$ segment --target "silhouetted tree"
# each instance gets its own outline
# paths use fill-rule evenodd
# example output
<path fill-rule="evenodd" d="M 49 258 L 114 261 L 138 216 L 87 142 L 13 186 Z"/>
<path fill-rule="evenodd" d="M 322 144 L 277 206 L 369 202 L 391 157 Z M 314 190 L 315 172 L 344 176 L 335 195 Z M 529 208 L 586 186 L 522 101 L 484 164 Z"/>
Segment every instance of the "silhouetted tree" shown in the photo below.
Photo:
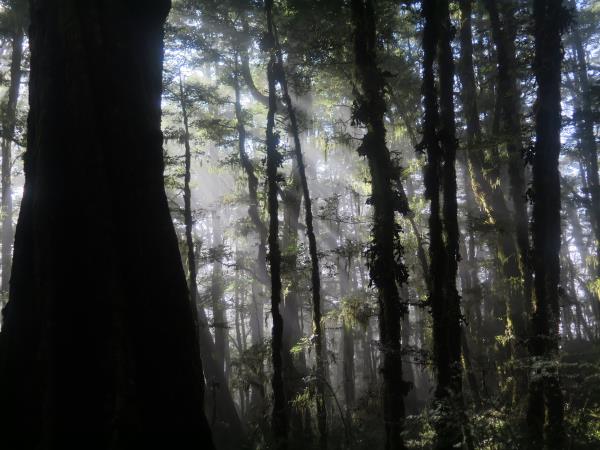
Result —
<path fill-rule="evenodd" d="M 112 448 L 212 448 L 211 435 L 204 413 L 202 369 L 189 294 L 164 190 L 160 100 L 162 85 L 162 28 L 171 4 L 164 0 L 115 2 L 43 1 L 30 1 L 31 18 L 30 39 L 31 56 L 30 103 L 27 151 L 25 157 L 26 185 L 17 228 L 9 302 L 4 311 L 4 325 L 0 339 L 0 433 L 3 447 L 14 449 L 65 448 L 107 449 Z"/>

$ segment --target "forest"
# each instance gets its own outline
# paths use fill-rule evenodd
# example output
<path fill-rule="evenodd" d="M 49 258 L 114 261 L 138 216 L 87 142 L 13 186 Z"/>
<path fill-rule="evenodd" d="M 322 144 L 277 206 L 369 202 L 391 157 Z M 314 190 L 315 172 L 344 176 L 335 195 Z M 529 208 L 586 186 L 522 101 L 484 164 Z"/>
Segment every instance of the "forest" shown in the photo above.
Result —
<path fill-rule="evenodd" d="M 8 450 L 418 450 L 589 450 L 600 449 L 600 181 L 598 161 L 600 134 L 600 0 L 0 0 L 0 448 Z"/>

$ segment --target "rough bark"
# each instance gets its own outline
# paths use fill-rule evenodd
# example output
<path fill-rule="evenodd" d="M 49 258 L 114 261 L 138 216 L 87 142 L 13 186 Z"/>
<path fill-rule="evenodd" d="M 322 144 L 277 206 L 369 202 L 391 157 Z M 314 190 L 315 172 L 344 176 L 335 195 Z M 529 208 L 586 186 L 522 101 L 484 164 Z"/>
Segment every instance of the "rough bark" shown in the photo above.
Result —
<path fill-rule="evenodd" d="M 91 4 L 73 0 L 32 0 L 30 37 L 31 59 L 29 127 L 25 163 L 26 182 L 16 235 L 9 302 L 4 311 L 4 325 L 0 339 L 0 432 L 3 448 L 19 449 L 212 448 L 211 435 L 203 410 L 202 367 L 188 289 L 164 189 L 160 102 L 162 85 L 162 27 L 171 4 L 167 1 L 138 2 L 97 1 Z"/>
<path fill-rule="evenodd" d="M 565 13 L 560 1 L 535 0 L 533 6 L 535 49 L 534 70 L 538 87 L 535 116 L 536 139 L 533 166 L 533 222 L 532 229 L 534 252 L 535 287 L 530 348 L 533 364 L 530 376 L 527 422 L 529 427 L 528 443 L 534 449 L 548 448 L 555 449 L 564 448 L 563 402 L 557 365 L 560 315 L 558 290 L 560 271 L 559 255 L 561 246 L 560 199 L 560 180 L 559 165 L 561 117 L 560 95 L 562 54 L 561 37 Z"/>
<path fill-rule="evenodd" d="M 373 0 L 351 0 L 351 5 L 354 36 L 355 75 L 357 83 L 352 118 L 367 129 L 357 153 L 367 158 L 371 184 L 371 203 L 373 207 L 373 218 L 372 239 L 368 255 L 371 280 L 378 291 L 380 346 L 382 354 L 383 402 L 386 437 L 386 449 L 404 449 L 402 434 L 404 415 L 404 400 L 408 387 L 402 377 L 401 340 L 400 322 L 407 309 L 400 296 L 399 286 L 407 282 L 407 272 L 401 259 L 403 251 L 398 238 L 399 228 L 395 220 L 395 211 L 407 213 L 406 205 L 402 204 L 399 192 L 393 187 L 400 184 L 397 169 L 393 164 L 386 143 L 386 133 L 384 118 L 387 108 L 384 96 L 385 80 L 377 60 L 377 38 L 375 9 Z"/>

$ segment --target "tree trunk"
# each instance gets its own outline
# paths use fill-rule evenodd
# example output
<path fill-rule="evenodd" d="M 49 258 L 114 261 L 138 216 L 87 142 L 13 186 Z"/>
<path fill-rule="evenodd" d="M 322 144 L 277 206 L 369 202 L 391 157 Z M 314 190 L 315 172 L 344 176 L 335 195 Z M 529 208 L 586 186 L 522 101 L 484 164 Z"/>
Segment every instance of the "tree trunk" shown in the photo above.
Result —
<path fill-rule="evenodd" d="M 560 271 L 559 257 L 561 242 L 560 201 L 560 179 L 559 166 L 561 117 L 560 96 L 561 76 L 561 35 L 565 13 L 560 1 L 535 0 L 533 9 L 535 48 L 534 70 L 538 87 L 535 120 L 536 139 L 533 166 L 533 223 L 532 230 L 534 250 L 535 289 L 530 352 L 534 359 L 529 388 L 529 401 L 527 419 L 529 430 L 529 443 L 533 449 L 544 448 L 559 449 L 564 447 L 563 401 L 557 367 L 560 317 L 558 288 Z"/>
<path fill-rule="evenodd" d="M 298 174 L 304 202 L 306 231 L 309 244 L 309 252 L 311 263 L 311 280 L 313 315 L 313 338 L 315 346 L 317 397 L 316 395 L 317 418 L 320 448 L 327 449 L 327 416 L 325 404 L 325 383 L 323 353 L 324 334 L 322 328 L 320 271 L 315 232 L 313 226 L 313 218 L 312 205 L 302 150 L 296 112 L 293 106 L 289 91 L 283 63 L 283 58 L 279 44 L 276 39 L 277 62 L 278 68 L 277 73 L 279 83 L 282 89 L 283 99 L 286 106 L 294 143 L 294 150 Z"/>
<path fill-rule="evenodd" d="M 259 183 L 254 166 L 248 155 L 246 148 L 246 131 L 244 117 L 241 102 L 241 91 L 239 79 L 239 66 L 236 59 L 236 70 L 234 76 L 235 108 L 236 122 L 236 126 L 238 133 L 238 143 L 240 162 L 242 167 L 246 174 L 248 181 L 248 188 L 249 200 L 248 215 L 254 226 L 259 238 L 259 242 L 257 262 L 257 267 L 258 271 L 256 277 L 264 284 L 268 284 L 268 277 L 266 263 L 266 244 L 268 231 L 260 215 L 258 195 L 258 189 Z"/>
<path fill-rule="evenodd" d="M 517 68 L 515 42 L 517 37 L 514 21 L 516 6 L 512 0 L 502 2 L 499 12 L 497 0 L 486 0 L 486 5 L 489 12 L 498 65 L 498 85 L 501 113 L 501 127 L 499 131 L 506 137 L 506 148 L 509 156 L 508 171 L 512 204 L 512 214 L 518 249 L 518 265 L 521 275 L 518 279 L 523 293 L 523 300 L 516 295 L 507 305 L 512 329 L 508 331 L 515 336 L 517 343 L 513 347 L 513 354 L 520 358 L 524 356 L 522 344 L 527 334 L 526 324 L 527 320 L 527 311 L 531 309 L 532 277 L 530 258 L 529 228 L 526 193 L 526 186 L 522 145 L 520 93 L 518 88 L 516 72 Z M 517 380 L 513 400 L 523 397 L 525 386 L 524 376 L 517 371 Z M 503 20 L 499 19 L 501 11 Z"/>
<path fill-rule="evenodd" d="M 298 265 L 298 234 L 302 192 L 295 160 L 292 164 L 292 178 L 283 194 L 284 212 L 284 227 L 282 240 L 283 252 L 282 258 L 286 263 L 287 270 L 283 273 L 284 282 L 287 287 L 282 314 L 285 325 L 283 335 L 283 367 L 287 399 L 293 399 L 303 392 L 305 386 L 304 379 L 308 374 L 304 351 L 295 356 L 291 349 L 299 343 L 303 335 L 300 324 L 302 311 L 302 290 L 299 273 L 301 269 Z M 303 418 L 303 408 L 290 408 L 290 441 L 296 444 L 300 448 L 308 445 L 307 440 L 310 436 L 310 432 L 306 429 Z"/>
<path fill-rule="evenodd" d="M 462 392 L 461 361 L 461 325 L 460 298 L 456 287 L 459 253 L 459 242 L 457 214 L 455 161 L 457 144 L 455 126 L 453 92 L 454 65 L 451 48 L 451 37 L 452 33 L 447 2 L 430 0 L 423 3 L 423 13 L 425 20 L 423 39 L 424 58 L 423 87 L 425 116 L 423 141 L 421 145 L 427 152 L 428 160 L 425 177 L 426 194 L 430 201 L 430 262 L 431 280 L 430 301 L 433 319 L 434 360 L 437 377 L 435 396 L 440 412 L 436 427 L 436 449 L 450 449 L 463 444 L 463 426 L 465 419 Z M 439 75 L 439 113 L 434 70 L 436 54 L 438 59 Z M 440 197 L 440 191 L 443 196 L 443 203 Z"/>
<path fill-rule="evenodd" d="M 283 378 L 282 350 L 283 320 L 280 309 L 282 291 L 281 274 L 281 253 L 279 244 L 278 191 L 278 169 L 281 165 L 282 157 L 277 149 L 279 138 L 275 130 L 275 116 L 277 108 L 276 86 L 277 78 L 276 48 L 273 47 L 266 49 L 270 54 L 267 70 L 269 104 L 267 118 L 266 141 L 267 150 L 266 171 L 268 190 L 269 233 L 268 238 L 269 253 L 268 257 L 271 271 L 271 312 L 273 324 L 272 331 L 272 364 L 273 368 L 272 383 L 273 395 L 272 430 L 275 448 L 279 450 L 287 449 L 287 435 L 288 431 L 287 408 Z M 275 43 L 272 15 L 273 0 L 266 0 L 265 5 L 267 20 L 267 34 L 271 43 Z"/>
<path fill-rule="evenodd" d="M 162 85 L 162 27 L 170 6 L 168 1 L 118 3 L 108 0 L 82 5 L 80 1 L 32 0 L 30 36 L 31 63 L 28 147 L 25 157 L 26 182 L 16 235 L 9 303 L 4 310 L 5 323 L 0 336 L 0 432 L 4 447 L 18 450 L 82 448 L 104 450 L 111 448 L 183 449 L 212 448 L 210 431 L 203 410 L 202 367 L 188 289 L 164 189 L 160 102 Z"/>
<path fill-rule="evenodd" d="M 396 223 L 395 212 L 407 213 L 407 206 L 401 202 L 399 189 L 394 189 L 393 183 L 400 185 L 398 167 L 394 167 L 386 142 L 386 133 L 384 118 L 387 108 L 384 95 L 385 79 L 379 67 L 376 52 L 377 46 L 376 18 L 373 0 L 351 0 L 351 4 L 354 33 L 354 50 L 357 85 L 353 109 L 353 119 L 358 123 L 364 125 L 367 131 L 358 150 L 359 155 L 367 157 L 372 191 L 370 201 L 374 210 L 372 238 L 368 252 L 370 275 L 378 294 L 380 343 L 383 355 L 382 373 L 383 379 L 383 403 L 387 450 L 404 448 L 402 434 L 404 415 L 404 400 L 408 387 L 402 377 L 401 340 L 400 322 L 407 309 L 399 294 L 399 286 L 407 282 L 407 272 L 402 260 L 403 249 L 399 241 L 399 228 Z"/>

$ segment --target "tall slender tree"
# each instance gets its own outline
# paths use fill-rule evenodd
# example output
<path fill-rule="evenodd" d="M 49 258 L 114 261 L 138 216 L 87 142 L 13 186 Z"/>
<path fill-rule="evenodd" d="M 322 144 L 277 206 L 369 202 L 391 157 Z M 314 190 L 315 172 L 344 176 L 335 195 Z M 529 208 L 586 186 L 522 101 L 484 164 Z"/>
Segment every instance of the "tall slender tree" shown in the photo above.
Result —
<path fill-rule="evenodd" d="M 448 1 L 428 0 L 423 3 L 423 14 L 425 22 L 423 36 L 424 64 L 423 71 L 424 123 L 424 133 L 421 147 L 427 151 L 427 166 L 425 176 L 426 194 L 430 201 L 430 302 L 433 319 L 433 337 L 434 363 L 437 381 L 435 396 L 439 413 L 436 425 L 436 449 L 450 449 L 462 445 L 465 415 L 463 411 L 461 361 L 461 322 L 460 299 L 456 285 L 459 255 L 459 234 L 457 217 L 456 180 L 455 160 L 458 142 L 456 138 L 453 91 L 454 65 L 451 47 L 452 31 L 449 15 Z M 439 95 L 436 88 L 436 79 L 434 67 L 436 55 L 439 81 Z"/>
<path fill-rule="evenodd" d="M 211 428 L 217 432 L 214 441 L 217 449 L 229 448 L 239 445 L 243 438 L 244 431 L 231 394 L 224 369 L 224 353 L 216 344 L 209 330 L 208 320 L 203 306 L 199 300 L 197 276 L 196 240 L 194 234 L 194 213 L 192 205 L 192 192 L 191 187 L 193 154 L 190 127 L 190 108 L 193 103 L 180 70 L 179 70 L 177 99 L 180 105 L 183 129 L 184 159 L 184 172 L 183 195 L 184 200 L 183 217 L 185 232 L 185 242 L 188 277 L 188 286 L 193 307 L 197 313 L 198 336 L 203 364 L 204 377 L 208 383 L 210 392 L 206 403 L 207 411 L 210 415 Z M 231 432 L 223 433 L 223 424 Z"/>
<path fill-rule="evenodd" d="M 287 435 L 288 429 L 287 408 L 284 388 L 282 355 L 283 319 L 280 309 L 282 291 L 281 270 L 281 252 L 279 242 L 278 191 L 278 169 L 281 165 L 282 157 L 278 150 L 279 136 L 275 129 L 275 116 L 277 109 L 277 96 L 276 89 L 278 69 L 273 22 L 273 0 L 265 0 L 265 8 L 267 23 L 267 32 L 265 36 L 264 49 L 269 52 L 269 60 L 267 70 L 268 92 L 268 112 L 267 117 L 266 140 L 267 151 L 266 170 L 268 193 L 269 232 L 268 239 L 270 269 L 271 273 L 271 314 L 273 323 L 272 330 L 272 363 L 273 369 L 272 380 L 273 396 L 272 429 L 275 448 L 283 450 L 287 448 Z"/>
<path fill-rule="evenodd" d="M 316 238 L 313 223 L 313 211 L 300 137 L 300 130 L 296 111 L 293 104 L 289 90 L 285 68 L 283 62 L 283 56 L 276 32 L 275 37 L 277 72 L 277 78 L 282 90 L 283 99 L 287 112 L 294 144 L 294 154 L 296 161 L 296 168 L 304 203 L 306 230 L 309 246 L 309 252 L 311 264 L 311 278 L 313 321 L 313 337 L 315 345 L 316 375 L 316 401 L 320 448 L 327 449 L 327 414 L 325 402 L 325 389 L 324 348 L 324 336 L 322 324 L 321 301 L 321 286 L 319 260 Z"/>
<path fill-rule="evenodd" d="M 369 251 L 369 274 L 378 294 L 380 346 L 383 356 L 381 371 L 383 378 L 383 403 L 387 450 L 404 448 L 402 433 L 404 417 L 404 400 L 408 387 L 402 377 L 401 339 L 400 320 L 408 310 L 399 293 L 399 286 L 407 282 L 408 275 L 402 259 L 403 249 L 399 241 L 399 228 L 395 216 L 396 212 L 407 213 L 407 206 L 400 196 L 399 168 L 394 165 L 387 147 L 384 117 L 387 109 L 385 98 L 385 79 L 377 58 L 377 38 L 375 1 L 371 0 L 352 0 L 350 4 L 354 31 L 355 96 L 353 110 L 353 120 L 367 129 L 357 153 L 367 158 L 370 173 L 371 191 L 370 202 L 373 206 L 373 217 L 372 240 Z"/>
<path fill-rule="evenodd" d="M 561 127 L 561 64 L 562 60 L 561 33 L 566 24 L 567 15 L 561 1 L 535 0 L 533 6 L 535 49 L 534 70 L 538 87 L 535 111 L 535 126 L 536 138 L 533 165 L 533 230 L 535 288 L 532 321 L 532 336 L 530 340 L 530 352 L 533 358 L 533 366 L 530 376 L 527 420 L 529 428 L 528 442 L 533 449 L 544 448 L 557 449 L 564 448 L 564 406 L 557 365 L 560 321 L 559 299 L 561 230 L 561 216 L 559 158 L 561 147 L 560 135 Z"/>

